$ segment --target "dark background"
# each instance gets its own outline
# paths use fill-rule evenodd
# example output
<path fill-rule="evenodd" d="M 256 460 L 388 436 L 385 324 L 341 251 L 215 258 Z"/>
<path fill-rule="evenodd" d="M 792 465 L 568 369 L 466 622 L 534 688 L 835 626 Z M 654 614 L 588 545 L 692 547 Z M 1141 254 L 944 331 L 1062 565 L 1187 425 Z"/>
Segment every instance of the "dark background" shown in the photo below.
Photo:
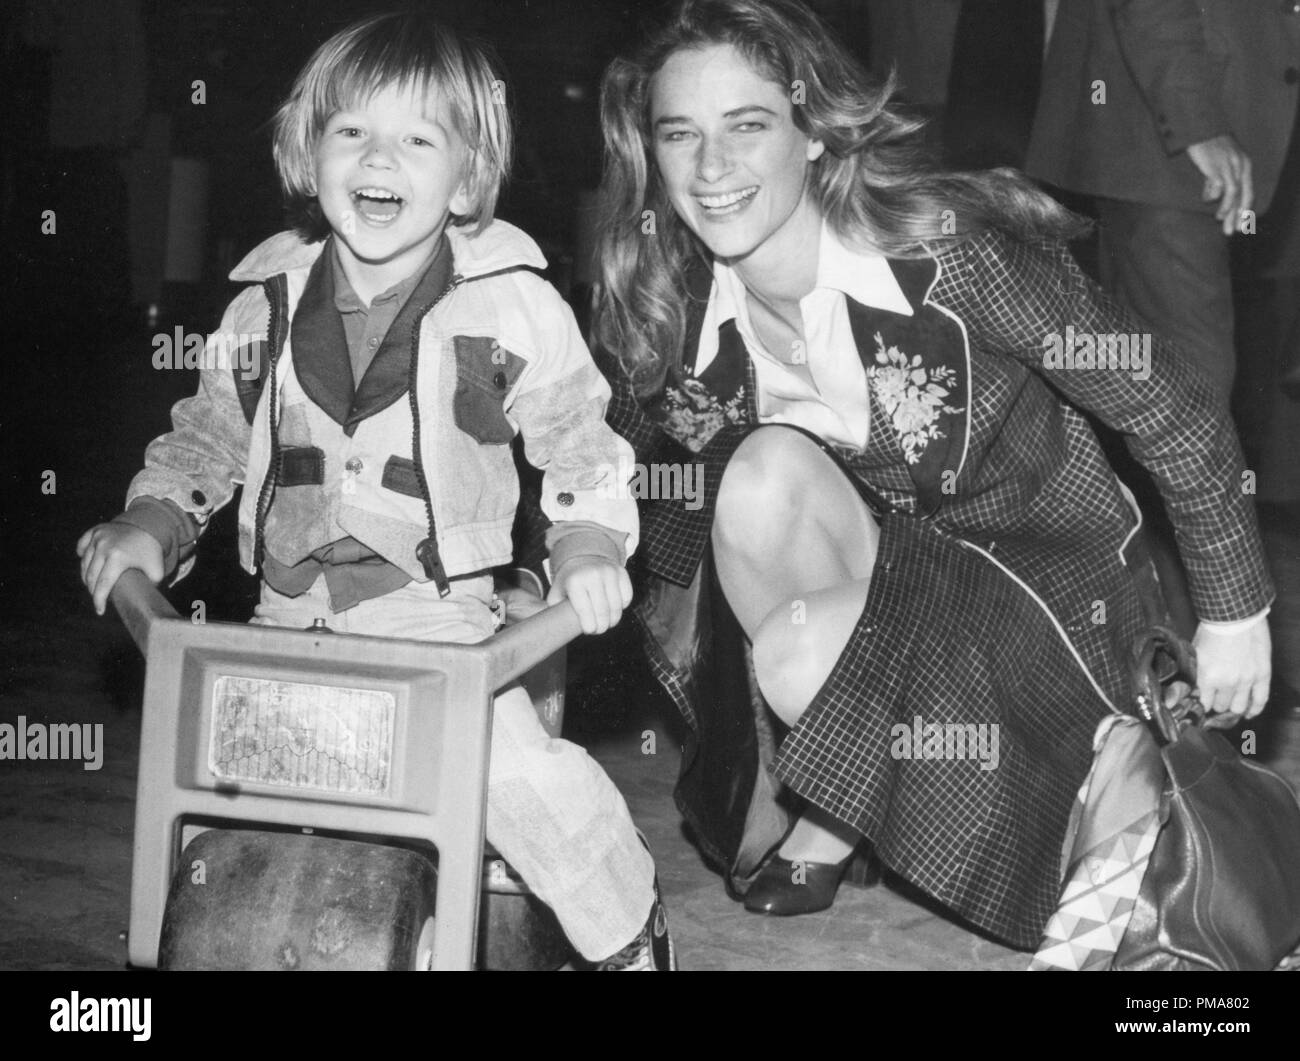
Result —
<path fill-rule="evenodd" d="M 599 82 L 608 61 L 633 43 L 661 5 L 657 0 L 437 0 L 422 5 L 346 0 L 231 0 L 206 4 L 192 0 L 28 0 L 7 23 L 4 41 L 7 142 L 23 149 L 5 151 L 1 204 L 10 266 L 0 278 L 5 303 L 4 408 L 0 416 L 5 501 L 0 509 L 0 636 L 10 664 L 0 661 L 0 694 L 24 688 L 22 659 L 39 658 L 100 675 L 128 711 L 139 690 L 140 665 L 127 641 L 90 659 L 69 644 L 93 617 L 79 579 L 74 544 L 85 528 L 115 515 L 148 441 L 167 429 L 170 405 L 195 391 L 197 372 L 153 370 L 153 335 L 211 331 L 240 287 L 225 278 L 241 256 L 286 224 L 271 155 L 271 117 L 314 48 L 359 17 L 404 7 L 426 7 L 465 33 L 486 41 L 498 58 L 516 131 L 516 163 L 497 212 L 538 240 L 550 262 L 549 277 L 583 316 L 578 210 L 600 180 Z M 113 47 L 82 40 L 89 62 L 72 73 L 84 94 L 129 94 L 133 81 L 143 81 L 144 114 L 129 136 L 73 148 L 51 142 L 51 101 L 60 45 L 31 25 L 61 17 L 74 35 L 100 3 L 139 15 L 139 69 L 114 68 Z M 606 638 L 582 641 L 571 652 L 570 728 L 617 728 L 653 694 L 627 623 Z M 239 569 L 235 546 L 236 500 L 217 516 L 204 539 L 196 572 L 168 593 L 183 615 L 201 600 L 210 619 L 244 620 L 252 611 L 257 582 Z M 868 42 L 864 0 L 830 0 L 815 5 L 865 62 Z M 177 159 L 206 171 L 206 205 L 195 217 L 168 210 Z M 197 225 L 202 237 L 188 246 L 198 267 L 177 267 L 166 258 L 167 232 L 175 225 Z M 56 233 L 40 231 L 44 210 L 55 210 Z M 192 102 L 194 81 L 204 81 L 206 102 Z"/>
<path fill-rule="evenodd" d="M 285 225 L 270 149 L 270 119 L 303 64 L 319 43 L 360 17 L 402 5 L 352 0 L 24 0 L 9 7 L 2 31 L 5 149 L 0 155 L 0 217 L 8 266 L 0 276 L 4 327 L 0 443 L 0 631 L 10 630 L 9 661 L 41 650 L 29 640 L 67 615 L 90 619 L 72 548 L 83 529 L 115 515 L 148 441 L 167 429 L 170 405 L 196 388 L 196 372 L 153 370 L 154 335 L 210 332 L 238 288 L 225 275 L 245 253 Z M 517 132 L 516 165 L 497 213 L 537 238 L 550 262 L 549 278 L 585 317 L 591 229 L 587 207 L 600 177 L 599 80 L 608 60 L 633 44 L 662 5 L 658 0 L 430 0 L 423 4 L 463 32 L 487 40 L 498 55 Z M 932 118 L 932 146 L 951 164 L 974 167 L 1022 162 L 1038 86 L 1043 29 L 1040 3 L 997 0 L 951 0 L 945 33 L 935 32 L 930 74 L 915 66 L 902 99 Z M 1276 296 L 1267 300 L 1247 261 L 1239 279 L 1237 422 L 1250 453 L 1274 384 Z M 233 504 L 214 521 L 196 573 L 172 593 L 179 608 L 201 598 L 212 618 L 245 619 L 256 587 L 236 565 Z M 883 75 L 889 48 L 884 0 L 811 0 L 848 48 Z M 139 113 L 125 130 L 81 129 L 77 143 L 60 143 L 51 123 L 52 101 L 73 82 L 85 104 L 125 103 L 140 94 Z M 623 629 L 588 650 L 598 656 L 589 672 L 598 684 L 640 666 L 640 655 Z M 93 23 L 104 36 L 130 21 L 138 27 L 137 62 L 124 63 L 120 41 L 86 39 Z M 616 722 L 629 697 L 602 687 L 587 698 L 579 685 L 578 707 L 589 701 Z M 1272 548 L 1276 576 L 1300 585 L 1300 545 Z M 1295 506 L 1265 512 L 1265 532 L 1296 527 Z M 1294 157 L 1278 199 L 1294 216 L 1299 167 Z M 183 166 L 205 173 L 205 196 L 185 201 Z M 167 250 L 168 235 L 193 230 L 179 262 Z M 1096 248 L 1086 240 L 1073 249 L 1089 270 Z M 56 234 L 40 231 L 46 209 L 57 216 Z M 204 81 L 206 102 L 192 103 L 194 81 Z M 14 673 L 0 660 L 0 690 Z M 58 55 L 85 56 L 72 70 Z"/>

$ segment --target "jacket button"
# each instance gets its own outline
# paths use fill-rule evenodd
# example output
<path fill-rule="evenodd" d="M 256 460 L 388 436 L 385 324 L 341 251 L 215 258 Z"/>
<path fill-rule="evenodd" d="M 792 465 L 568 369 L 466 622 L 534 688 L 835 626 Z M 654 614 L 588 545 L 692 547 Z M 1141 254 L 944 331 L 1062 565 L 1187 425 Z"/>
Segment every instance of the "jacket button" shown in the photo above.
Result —
<path fill-rule="evenodd" d="M 1300 3 L 1295 0 L 1283 0 L 1281 7 L 1282 13 L 1293 15 L 1300 14 Z"/>
<path fill-rule="evenodd" d="M 507 388 L 507 378 L 504 372 L 499 371 L 494 374 L 493 381 L 496 387 L 503 390 Z"/>
<path fill-rule="evenodd" d="M 1294 66 L 1290 66 L 1285 71 L 1283 77 L 1285 83 L 1294 85 L 1300 80 L 1300 69 Z"/>
<path fill-rule="evenodd" d="M 571 506 L 574 502 L 574 496 L 571 492 L 563 491 L 558 494 L 557 500 L 560 505 L 566 507 Z"/>
<path fill-rule="evenodd" d="M 348 459 L 345 463 L 345 470 L 354 475 L 360 473 L 364 466 L 362 461 L 356 457 Z"/>
<path fill-rule="evenodd" d="M 191 495 L 191 499 L 194 504 L 201 506 L 206 506 L 207 502 L 206 495 L 200 490 L 195 489 Z"/>

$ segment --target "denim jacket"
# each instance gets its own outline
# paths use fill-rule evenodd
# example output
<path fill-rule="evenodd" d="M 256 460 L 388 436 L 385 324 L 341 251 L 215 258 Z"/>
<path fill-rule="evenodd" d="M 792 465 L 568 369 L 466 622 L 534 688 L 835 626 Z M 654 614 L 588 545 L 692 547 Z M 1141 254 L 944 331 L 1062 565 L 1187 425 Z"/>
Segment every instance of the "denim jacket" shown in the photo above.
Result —
<path fill-rule="evenodd" d="M 568 307 L 552 287 L 530 270 L 546 263 L 530 237 L 498 220 L 473 237 L 449 227 L 454 275 L 413 332 L 414 402 L 409 392 L 368 416 L 344 421 L 347 440 L 340 451 L 320 454 L 323 481 L 338 477 L 346 483 L 334 516 L 340 527 L 420 582 L 432 576 L 415 552 L 434 522 L 440 576 L 453 577 L 510 562 L 519 487 L 510 442 L 522 432 L 527 459 L 544 473 L 540 507 L 555 526 L 548 538 L 555 567 L 570 556 L 594 554 L 622 563 L 638 544 L 636 502 L 612 480 L 616 469 L 631 465 L 631 448 L 603 422 L 610 389 L 593 363 Z M 173 429 L 147 447 L 145 466 L 129 487 L 127 505 L 145 497 L 171 502 L 192 519 L 200 533 L 242 482 L 238 539 L 242 566 L 254 573 L 268 509 L 284 473 L 283 454 L 273 435 L 302 395 L 292 349 L 292 319 L 321 247 L 286 231 L 265 241 L 237 266 L 230 279 L 254 283 L 233 301 L 205 348 L 198 393 L 173 407 Z M 275 542 L 277 558 L 295 562 L 295 543 Z M 413 449 L 415 413 L 419 413 L 418 454 Z M 273 452 L 281 475 L 269 475 Z M 187 574 L 191 561 L 183 561 L 176 577 Z M 270 380 L 278 400 L 272 416 Z M 256 356 L 234 354 L 251 347 Z"/>

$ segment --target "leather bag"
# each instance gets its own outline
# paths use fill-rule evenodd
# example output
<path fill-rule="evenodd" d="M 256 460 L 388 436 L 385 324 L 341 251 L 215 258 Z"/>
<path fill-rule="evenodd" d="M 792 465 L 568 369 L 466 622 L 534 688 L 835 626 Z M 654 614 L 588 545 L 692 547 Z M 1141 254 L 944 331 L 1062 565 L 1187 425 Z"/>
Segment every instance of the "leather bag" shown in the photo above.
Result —
<path fill-rule="evenodd" d="M 1129 924 L 1115 956 L 1113 968 L 1136 970 L 1267 970 L 1276 967 L 1300 940 L 1300 800 L 1284 779 L 1239 753 L 1189 692 L 1172 708 L 1164 706 L 1164 687 L 1178 680 L 1195 689 L 1195 650 L 1170 630 L 1158 626 L 1135 644 L 1133 673 L 1138 713 L 1151 729 L 1166 775 L 1160 806 L 1161 825 Z"/>

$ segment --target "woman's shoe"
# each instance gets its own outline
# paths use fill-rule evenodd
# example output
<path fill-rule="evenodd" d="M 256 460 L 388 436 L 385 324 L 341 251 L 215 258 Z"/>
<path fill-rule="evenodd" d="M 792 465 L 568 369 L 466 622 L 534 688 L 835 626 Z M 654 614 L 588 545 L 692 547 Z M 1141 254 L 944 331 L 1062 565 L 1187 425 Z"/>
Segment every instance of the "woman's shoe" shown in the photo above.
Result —
<path fill-rule="evenodd" d="M 756 876 L 745 896 L 744 907 L 751 912 L 780 916 L 792 916 L 816 912 L 829 908 L 833 903 L 839 886 L 856 854 L 856 849 L 839 863 L 822 863 L 807 861 L 792 861 L 775 854 Z"/>

